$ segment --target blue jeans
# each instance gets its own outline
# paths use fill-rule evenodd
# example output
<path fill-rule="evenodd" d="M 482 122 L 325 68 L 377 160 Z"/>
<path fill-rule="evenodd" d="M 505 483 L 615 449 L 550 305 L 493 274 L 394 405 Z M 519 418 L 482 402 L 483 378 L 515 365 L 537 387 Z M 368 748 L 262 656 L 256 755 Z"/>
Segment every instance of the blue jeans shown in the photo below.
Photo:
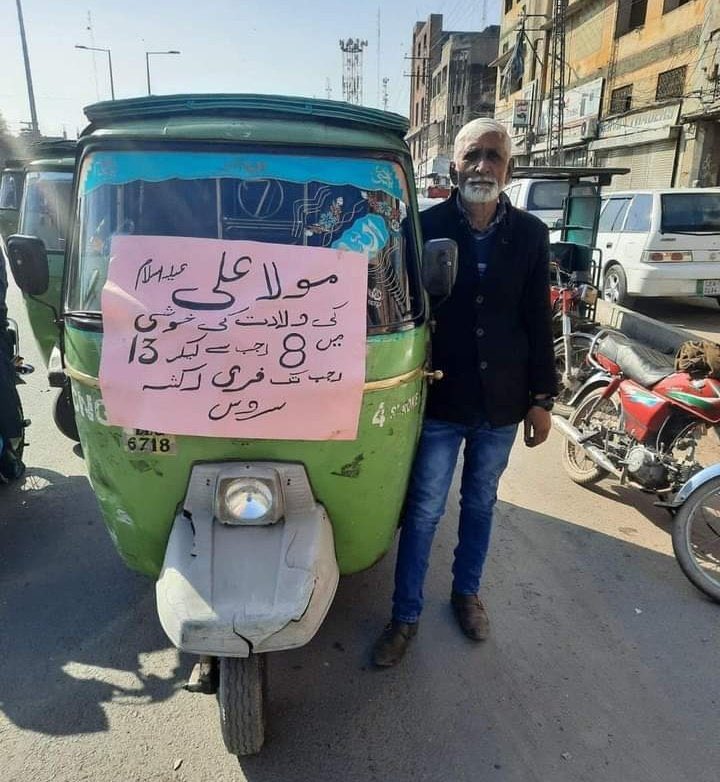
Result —
<path fill-rule="evenodd" d="M 395 589 L 393 597 L 393 620 L 410 623 L 418 621 L 423 605 L 423 587 L 433 539 L 438 523 L 444 512 L 461 444 L 465 441 L 457 548 L 454 553 L 453 576 L 453 591 L 462 594 L 477 594 L 488 549 L 499 480 L 507 464 L 517 429 L 517 424 L 494 428 L 487 424 L 472 426 L 426 419 L 423 428 L 411 475 L 404 519 L 401 530 L 395 574 Z"/>

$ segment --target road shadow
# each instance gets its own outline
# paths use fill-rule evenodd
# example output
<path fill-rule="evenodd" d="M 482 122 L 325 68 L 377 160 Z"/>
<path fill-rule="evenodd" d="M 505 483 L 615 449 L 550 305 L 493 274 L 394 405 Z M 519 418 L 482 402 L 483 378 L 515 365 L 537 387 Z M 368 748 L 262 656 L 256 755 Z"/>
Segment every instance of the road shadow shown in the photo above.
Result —
<path fill-rule="evenodd" d="M 109 729 L 102 703 L 120 699 L 129 704 L 165 700 L 173 695 L 187 675 L 179 662 L 166 678 L 144 668 L 146 654 L 170 647 L 156 619 L 153 582 L 128 570 L 122 563 L 103 524 L 92 490 L 85 476 L 64 476 L 49 470 L 29 469 L 23 481 L 0 493 L 0 627 L 4 628 L 0 640 L 0 710 L 18 727 L 54 736 L 100 732 Z"/>
<path fill-rule="evenodd" d="M 632 486 L 622 485 L 611 479 L 606 479 L 599 483 L 584 488 L 594 495 L 608 499 L 621 505 L 633 507 L 655 526 L 670 535 L 672 530 L 672 516 L 668 509 L 655 505 L 659 497 L 653 492 L 645 492 Z"/>
<path fill-rule="evenodd" d="M 483 591 L 492 618 L 493 636 L 484 644 L 472 644 L 459 633 L 448 606 L 454 530 L 449 516 L 436 542 L 426 592 L 426 607 L 418 635 L 401 666 L 378 672 L 369 666 L 370 646 L 388 618 L 394 557 L 388 556 L 371 571 L 342 579 L 331 613 L 311 645 L 270 657 L 268 741 L 261 755 L 239 761 L 247 782 L 271 782 L 291 776 L 296 779 L 416 782 L 423 780 L 529 782 L 630 779 L 634 782 L 670 782 L 679 778 L 713 780 L 720 757 L 714 732 L 714 703 L 720 701 L 717 677 L 699 681 L 697 671 L 713 671 L 718 640 L 717 606 L 706 600 L 685 580 L 672 557 L 501 501 Z M 678 744 L 677 724 L 693 739 Z M 691 746 L 711 748 L 707 756 L 689 751 Z M 691 654 L 693 666 L 677 665 Z M 667 605 L 674 605 L 670 626 Z"/>

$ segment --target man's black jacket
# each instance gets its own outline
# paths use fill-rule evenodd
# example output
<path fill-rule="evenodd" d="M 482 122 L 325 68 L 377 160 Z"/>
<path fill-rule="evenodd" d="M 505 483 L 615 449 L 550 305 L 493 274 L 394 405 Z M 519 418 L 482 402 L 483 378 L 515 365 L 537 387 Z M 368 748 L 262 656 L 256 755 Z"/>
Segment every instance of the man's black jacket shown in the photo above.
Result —
<path fill-rule="evenodd" d="M 429 387 L 427 417 L 474 425 L 485 419 L 495 427 L 515 423 L 525 418 L 532 394 L 557 394 L 549 295 L 548 230 L 539 219 L 508 204 L 506 212 L 496 231 L 494 249 L 484 274 L 478 274 L 473 236 L 459 210 L 455 191 L 447 200 L 421 213 L 423 240 L 446 237 L 456 241 L 459 249 L 458 274 L 452 295 L 434 311 L 436 327 L 432 340 L 432 368 L 444 371 L 444 378 Z"/>

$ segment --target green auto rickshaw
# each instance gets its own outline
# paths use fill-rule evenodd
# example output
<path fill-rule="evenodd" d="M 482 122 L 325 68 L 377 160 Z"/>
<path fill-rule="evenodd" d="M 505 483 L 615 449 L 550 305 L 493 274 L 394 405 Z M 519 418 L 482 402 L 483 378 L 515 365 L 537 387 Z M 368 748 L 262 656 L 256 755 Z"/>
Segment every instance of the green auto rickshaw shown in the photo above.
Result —
<path fill-rule="evenodd" d="M 59 319 L 66 239 L 73 188 L 76 142 L 63 140 L 35 144 L 32 149 L 33 157 L 23 165 L 21 187 L 24 196 L 20 202 L 17 231 L 20 236 L 35 237 L 43 242 L 48 260 L 49 275 L 47 288 L 40 294 L 23 291 L 23 297 L 31 329 L 48 373 L 50 385 L 59 388 L 54 404 L 53 414 L 57 426 L 69 439 L 78 440 L 69 384 L 62 371 L 59 344 L 60 334 Z M 15 271 L 11 259 L 11 268 Z"/>
<path fill-rule="evenodd" d="M 315 635 L 334 597 L 338 576 L 369 568 L 390 548 L 397 527 L 423 413 L 426 383 L 434 377 L 428 364 L 428 297 L 448 296 L 454 281 L 457 249 L 452 241 L 435 240 L 422 247 L 405 118 L 393 114 L 333 101 L 258 95 L 181 95 L 102 102 L 85 109 L 91 125 L 80 136 L 63 308 L 63 367 L 70 379 L 82 451 L 110 536 L 129 567 L 157 578 L 157 608 L 164 630 L 178 649 L 201 656 L 190 687 L 218 692 L 223 737 L 230 753 L 257 753 L 264 740 L 265 654 L 306 644 Z M 9 241 L 21 287 L 41 290 L 48 279 L 42 242 L 28 236 Z"/>

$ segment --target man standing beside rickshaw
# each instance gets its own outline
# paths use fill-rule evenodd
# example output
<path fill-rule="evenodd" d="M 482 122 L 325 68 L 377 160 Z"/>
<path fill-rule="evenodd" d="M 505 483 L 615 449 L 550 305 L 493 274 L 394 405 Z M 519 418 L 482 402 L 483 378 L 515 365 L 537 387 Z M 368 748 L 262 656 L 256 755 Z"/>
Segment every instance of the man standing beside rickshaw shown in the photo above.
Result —
<path fill-rule="evenodd" d="M 509 457 L 519 422 L 524 420 L 524 439 L 529 448 L 541 444 L 548 437 L 556 380 L 548 287 L 548 230 L 539 219 L 513 207 L 502 191 L 512 175 L 511 140 L 504 126 L 494 120 L 481 118 L 464 125 L 455 140 L 451 174 L 455 189 L 448 199 L 421 214 L 424 241 L 442 236 L 456 240 L 459 250 L 457 281 L 449 298 L 437 304 L 432 342 L 433 367 L 443 371 L 443 379 L 429 388 L 425 421 L 411 477 L 397 557 L 392 619 L 373 649 L 373 661 L 380 668 L 399 663 L 416 632 L 423 605 L 423 585 L 435 530 L 443 513 L 462 442 L 464 447 L 458 538 L 453 568 L 452 607 L 463 633 L 475 642 L 486 639 L 490 630 L 488 616 L 478 592 L 490 538 L 497 487 Z"/>

